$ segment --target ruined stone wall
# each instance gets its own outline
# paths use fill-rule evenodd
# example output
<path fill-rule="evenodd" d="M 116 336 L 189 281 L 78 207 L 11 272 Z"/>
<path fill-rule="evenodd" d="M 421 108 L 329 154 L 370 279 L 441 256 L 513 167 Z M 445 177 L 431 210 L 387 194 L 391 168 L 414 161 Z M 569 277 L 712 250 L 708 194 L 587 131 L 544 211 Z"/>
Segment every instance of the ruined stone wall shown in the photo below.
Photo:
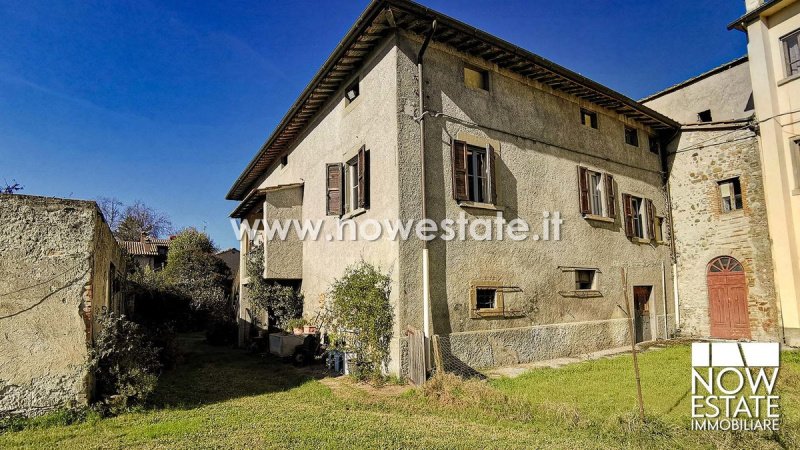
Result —
<path fill-rule="evenodd" d="M 779 332 L 779 320 L 775 297 L 771 256 L 761 168 L 756 135 L 747 128 L 734 131 L 724 129 L 684 130 L 671 149 L 669 158 L 670 182 L 675 230 L 682 334 L 693 336 L 710 336 L 710 331 L 707 280 L 707 265 L 718 256 L 732 256 L 742 263 L 747 278 L 749 310 L 752 338 L 759 340 L 777 340 Z M 744 209 L 737 211 L 723 212 L 718 181 L 734 178 L 740 177 Z"/>
<path fill-rule="evenodd" d="M 94 275 L 95 253 L 106 260 L 121 258 L 121 253 L 107 231 L 97 242 L 98 228 L 105 225 L 94 202 L 15 195 L 0 195 L 0 415 L 9 414 L 37 415 L 70 403 L 86 405 L 91 394 L 91 380 L 86 369 L 89 352 L 93 302 L 105 302 L 104 297 L 98 297 L 98 286 L 104 283 L 103 274 Z"/>

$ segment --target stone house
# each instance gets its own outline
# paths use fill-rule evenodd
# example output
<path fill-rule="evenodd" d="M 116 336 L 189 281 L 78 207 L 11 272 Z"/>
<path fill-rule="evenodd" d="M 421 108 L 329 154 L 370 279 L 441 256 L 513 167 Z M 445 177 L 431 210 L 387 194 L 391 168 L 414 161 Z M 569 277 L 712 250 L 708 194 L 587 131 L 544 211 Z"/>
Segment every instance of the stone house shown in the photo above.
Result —
<path fill-rule="evenodd" d="M 240 202 L 231 217 L 248 221 L 286 219 L 320 221 L 324 231 L 319 239 L 274 239 L 265 241 L 265 278 L 300 286 L 306 298 L 305 315 L 313 319 L 331 282 L 343 274 L 345 267 L 362 259 L 381 267 L 392 275 L 391 303 L 396 310 L 389 371 L 404 373 L 407 363 L 405 334 L 408 326 L 438 337 L 439 351 L 460 364 L 483 367 L 525 362 L 626 345 L 629 341 L 627 307 L 636 316 L 636 340 L 672 337 L 676 326 L 663 145 L 679 128 L 678 122 L 578 74 L 445 15 L 405 0 L 376 0 L 369 5 L 234 184 L 226 198 Z M 484 219 L 525 220 L 532 231 L 525 240 L 441 239 L 327 239 L 342 218 L 363 225 L 371 220 L 456 221 L 462 216 L 471 223 Z M 247 276 L 241 276 L 240 322 L 245 330 L 254 322 L 246 296 Z M 253 244 L 244 235 L 240 253 L 243 261 Z M 559 240 L 552 222 L 561 219 Z"/>
<path fill-rule="evenodd" d="M 133 257 L 133 258 L 142 269 L 146 267 L 152 270 L 157 271 L 162 269 L 166 265 L 168 256 L 169 246 L 173 237 L 166 239 L 161 239 L 149 236 L 147 233 L 143 232 L 139 240 L 137 241 L 118 240 L 121 247 L 125 249 L 127 253 Z"/>
<path fill-rule="evenodd" d="M 680 299 L 679 318 L 682 335 L 719 338 L 776 341 L 780 339 L 779 309 L 776 299 L 764 187 L 748 58 L 744 56 L 651 96 L 640 102 L 682 123 L 680 132 L 667 147 L 667 162 L 675 241 L 677 293 Z"/>
<path fill-rule="evenodd" d="M 0 333 L 0 416 L 10 414 L 38 415 L 66 404 L 86 405 L 92 395 L 93 381 L 87 366 L 90 348 L 97 331 L 95 319 L 102 310 L 120 311 L 124 308 L 122 289 L 126 269 L 123 254 L 95 202 L 31 196 L 0 194 Z"/>

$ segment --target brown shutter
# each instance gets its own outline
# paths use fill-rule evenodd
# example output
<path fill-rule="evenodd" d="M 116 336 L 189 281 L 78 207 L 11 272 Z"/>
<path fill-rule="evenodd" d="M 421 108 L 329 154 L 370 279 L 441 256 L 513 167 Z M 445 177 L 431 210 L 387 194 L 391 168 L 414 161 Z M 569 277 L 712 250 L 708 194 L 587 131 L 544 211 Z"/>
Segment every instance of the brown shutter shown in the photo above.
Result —
<path fill-rule="evenodd" d="M 369 189 L 368 176 L 369 172 L 367 152 L 365 146 L 362 146 L 358 153 L 358 208 L 368 208 L 369 193 L 368 190 Z"/>
<path fill-rule="evenodd" d="M 648 234 L 649 232 L 648 238 L 654 240 L 656 235 L 655 234 L 655 209 L 652 200 L 646 199 L 647 218 L 648 224 Z"/>
<path fill-rule="evenodd" d="M 452 147 L 452 157 L 453 195 L 455 200 L 460 201 L 468 201 L 469 199 L 467 177 L 467 146 L 465 142 L 457 141 L 454 140 Z"/>
<path fill-rule="evenodd" d="M 589 190 L 587 174 L 587 169 L 578 165 L 579 191 L 579 205 L 581 214 L 589 214 L 591 210 L 589 198 Z"/>
<path fill-rule="evenodd" d="M 489 193 L 487 197 L 488 202 L 493 204 L 497 204 L 496 177 L 495 178 L 496 166 L 496 153 L 491 145 L 487 145 L 487 173 Z"/>
<path fill-rule="evenodd" d="M 624 218 L 624 227 L 626 236 L 630 238 L 633 237 L 633 214 L 631 206 L 631 196 L 627 194 L 622 194 L 622 198 Z"/>
<path fill-rule="evenodd" d="M 330 163 L 326 165 L 326 188 L 326 214 L 340 216 L 342 213 L 343 208 L 342 185 L 343 181 L 342 164 L 338 163 Z"/>
<path fill-rule="evenodd" d="M 607 209 L 608 217 L 612 218 L 616 218 L 616 194 L 614 186 L 614 180 L 612 175 L 605 173 L 605 188 L 607 200 Z"/>

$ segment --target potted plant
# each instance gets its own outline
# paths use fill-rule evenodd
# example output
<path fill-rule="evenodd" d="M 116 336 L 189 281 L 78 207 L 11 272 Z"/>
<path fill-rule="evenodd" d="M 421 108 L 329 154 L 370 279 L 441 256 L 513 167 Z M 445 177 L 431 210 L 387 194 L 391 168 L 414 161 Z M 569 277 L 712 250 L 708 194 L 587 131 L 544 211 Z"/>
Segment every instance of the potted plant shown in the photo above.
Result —
<path fill-rule="evenodd" d="M 307 323 L 305 319 L 299 318 L 288 320 L 287 325 L 287 329 L 292 331 L 291 332 L 296 335 L 301 335 L 304 331 L 304 327 Z"/>

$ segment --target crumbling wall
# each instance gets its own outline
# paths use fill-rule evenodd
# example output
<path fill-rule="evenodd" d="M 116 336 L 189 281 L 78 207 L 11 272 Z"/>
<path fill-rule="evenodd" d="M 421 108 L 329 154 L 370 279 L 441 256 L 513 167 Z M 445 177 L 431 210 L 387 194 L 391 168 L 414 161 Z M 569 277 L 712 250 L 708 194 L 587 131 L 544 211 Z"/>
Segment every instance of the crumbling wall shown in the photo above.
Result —
<path fill-rule="evenodd" d="M 9 414 L 38 415 L 68 403 L 87 404 L 90 393 L 90 381 L 85 367 L 88 359 L 87 324 L 91 314 L 92 284 L 92 244 L 98 210 L 93 202 L 15 195 L 0 195 L 0 415 Z"/>

